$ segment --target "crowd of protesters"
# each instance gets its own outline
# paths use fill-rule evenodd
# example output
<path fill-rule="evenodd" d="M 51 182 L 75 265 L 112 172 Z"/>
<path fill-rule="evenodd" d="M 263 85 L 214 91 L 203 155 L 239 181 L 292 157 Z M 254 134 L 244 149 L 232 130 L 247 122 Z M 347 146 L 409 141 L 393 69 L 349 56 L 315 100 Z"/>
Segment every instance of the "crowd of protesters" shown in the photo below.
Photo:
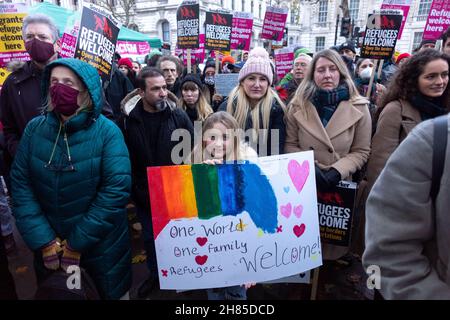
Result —
<path fill-rule="evenodd" d="M 128 58 L 115 57 L 110 80 L 102 82 L 96 70 L 88 64 L 76 59 L 58 59 L 59 33 L 50 17 L 34 13 L 24 18 L 22 32 L 30 62 L 9 64 L 11 72 L 0 91 L 0 117 L 2 128 L 2 179 L 0 197 L 1 236 L 0 253 L 0 298 L 17 299 L 12 277 L 8 270 L 7 254 L 14 250 L 11 211 L 18 229 L 26 244 L 34 252 L 34 267 L 39 285 L 56 271 L 74 265 L 82 267 L 92 280 L 101 299 L 128 299 L 131 285 L 131 247 L 126 210 L 128 203 L 134 204 L 141 226 L 149 276 L 139 287 L 137 294 L 142 299 L 159 288 L 158 273 L 146 171 L 146 167 L 181 164 L 172 155 L 177 142 L 172 140 L 172 133 L 181 128 L 190 133 L 192 150 L 181 156 L 187 163 L 221 164 L 226 161 L 310 150 L 314 151 L 316 184 L 319 191 L 331 191 L 342 179 L 359 183 L 356 223 L 353 227 L 350 247 L 322 245 L 323 270 L 333 267 L 333 262 L 355 256 L 363 266 L 378 265 L 382 271 L 380 294 L 385 299 L 432 298 L 450 298 L 450 277 L 448 273 L 450 238 L 447 233 L 450 180 L 449 165 L 444 166 L 439 176 L 435 172 L 434 119 L 447 119 L 450 108 L 449 70 L 450 62 L 450 28 L 443 33 L 441 52 L 435 48 L 436 41 L 424 40 L 413 54 L 405 52 L 385 63 L 381 72 L 375 75 L 373 59 L 358 58 L 354 43 L 348 42 L 313 54 L 305 46 L 295 49 L 292 70 L 282 79 L 276 79 L 276 68 L 268 52 L 259 46 L 242 55 L 242 62 L 225 55 L 218 64 L 212 57 L 206 60 L 202 69 L 189 73 L 180 58 L 153 50 L 146 58 L 144 67 Z M 239 286 L 208 290 L 209 299 L 246 299 L 246 290 L 255 284 L 243 284 Z M 215 85 L 216 73 L 238 73 L 238 83 L 228 96 L 217 95 Z M 213 139 L 206 134 L 194 147 L 194 125 L 199 122 L 204 131 L 213 128 L 222 133 Z M 228 140 L 226 130 L 251 131 L 235 145 Z M 439 181 L 436 193 L 431 192 L 437 176 Z M 450 152 L 447 146 L 442 163 Z M 199 151 L 202 158 L 194 158 Z"/>

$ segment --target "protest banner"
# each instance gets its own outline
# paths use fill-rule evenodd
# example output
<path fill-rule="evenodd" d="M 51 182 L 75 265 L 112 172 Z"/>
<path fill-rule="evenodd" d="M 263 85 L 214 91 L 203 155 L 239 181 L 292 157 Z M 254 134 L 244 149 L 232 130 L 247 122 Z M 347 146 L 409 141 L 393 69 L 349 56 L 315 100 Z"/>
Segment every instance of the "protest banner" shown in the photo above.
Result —
<path fill-rule="evenodd" d="M 216 93 L 226 98 L 229 94 L 239 83 L 238 79 L 239 75 L 238 73 L 231 73 L 227 74 L 219 73 L 215 75 L 215 87 Z"/>
<path fill-rule="evenodd" d="M 253 14 L 246 12 L 233 12 L 233 21 L 231 43 L 231 49 L 236 50 L 243 50 L 247 51 L 250 49 L 251 39 L 253 24 Z"/>
<path fill-rule="evenodd" d="M 283 79 L 284 76 L 291 71 L 293 67 L 294 55 L 293 48 L 283 48 L 285 49 L 281 49 L 275 50 L 275 59 L 277 75 L 278 79 Z"/>
<path fill-rule="evenodd" d="M 283 38 L 284 30 L 287 18 L 288 12 L 288 8 L 281 8 L 268 6 L 265 15 L 263 24 L 263 28 L 261 34 L 261 38 L 266 39 L 277 41 L 281 41 Z"/>
<path fill-rule="evenodd" d="M 313 151 L 257 158 L 254 162 L 245 162 L 212 166 L 203 164 L 157 167 L 151 167 L 147 169 L 155 244 L 161 289 L 188 290 L 232 286 L 252 282 L 268 281 L 308 271 L 321 265 L 322 259 L 317 210 Z"/>
<path fill-rule="evenodd" d="M 219 12 L 208 12 L 208 10 L 205 14 L 205 48 L 211 50 L 230 51 L 231 37 L 233 15 L 231 14 Z"/>
<path fill-rule="evenodd" d="M 402 19 L 401 11 L 397 10 L 381 10 L 381 11 L 370 14 L 368 18 L 363 43 L 361 50 L 361 58 L 380 59 L 384 59 L 389 60 L 394 52 L 397 39 L 401 25 Z"/>
<path fill-rule="evenodd" d="M 397 10 L 401 10 L 403 12 L 403 16 L 401 26 L 399 32 L 398 39 L 401 39 L 401 37 L 407 18 L 410 8 L 412 0 L 383 0 L 381 7 L 382 10 L 387 9 Z"/>
<path fill-rule="evenodd" d="M 59 56 L 62 58 L 73 58 L 75 55 L 77 40 L 79 32 L 80 26 L 75 24 L 72 28 L 68 28 L 61 38 L 61 44 L 59 52 Z"/>
<path fill-rule="evenodd" d="M 193 49 L 191 49 L 191 64 L 198 64 L 203 63 L 203 62 L 205 58 L 205 35 L 200 33 L 199 38 L 199 48 Z M 176 48 L 175 51 L 175 55 L 178 56 L 183 53 L 183 61 L 184 65 L 187 65 L 187 50 L 190 50 L 188 49 L 182 49 Z"/>
<path fill-rule="evenodd" d="M 118 40 L 116 46 L 116 52 L 117 52 L 123 57 L 140 55 L 144 56 L 150 53 L 151 48 L 149 43 L 144 41 L 126 41 Z"/>
<path fill-rule="evenodd" d="M 0 5 L 0 67 L 5 67 L 11 60 L 26 61 L 31 60 L 25 48 L 24 41 L 22 37 L 22 25 L 24 17 L 27 15 L 27 8 L 25 4 L 17 4 L 5 3 Z"/>
<path fill-rule="evenodd" d="M 425 40 L 434 40 L 439 39 L 442 33 L 447 30 L 450 25 L 450 1 L 446 0 L 433 0 L 424 30 L 423 37 L 421 37 Z"/>
<path fill-rule="evenodd" d="M 98 70 L 103 81 L 108 81 L 110 78 L 117 39 L 120 27 L 120 24 L 110 15 L 103 11 L 105 9 L 89 4 L 83 7 L 79 33 L 74 57 L 90 64 Z"/>
<path fill-rule="evenodd" d="M 177 11 L 177 47 L 181 49 L 194 49 L 199 47 L 199 28 L 200 24 L 199 19 L 199 6 L 198 2 L 194 1 L 184 1 L 179 7 Z"/>
<path fill-rule="evenodd" d="M 341 181 L 339 185 L 331 192 L 318 192 L 318 207 L 320 228 L 321 240 L 324 243 L 346 247 L 350 245 L 350 239 L 352 227 L 352 223 L 355 212 L 355 207 L 357 184 L 353 182 Z"/>
<path fill-rule="evenodd" d="M 10 73 L 6 68 L 4 68 L 0 67 L 0 93 L 4 82 Z"/>
<path fill-rule="evenodd" d="M 309 284 L 311 279 L 310 278 L 310 271 L 309 271 L 302 273 L 291 276 L 278 279 L 274 280 L 268 281 L 263 282 L 263 284 L 280 283 L 298 283 Z"/>

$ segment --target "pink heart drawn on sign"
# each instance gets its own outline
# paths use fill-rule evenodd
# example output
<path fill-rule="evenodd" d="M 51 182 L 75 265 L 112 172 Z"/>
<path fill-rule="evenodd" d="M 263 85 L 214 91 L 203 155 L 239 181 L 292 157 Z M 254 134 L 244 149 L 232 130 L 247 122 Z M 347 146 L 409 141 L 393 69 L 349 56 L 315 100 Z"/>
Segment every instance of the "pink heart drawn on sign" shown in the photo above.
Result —
<path fill-rule="evenodd" d="M 197 237 L 196 240 L 199 245 L 202 246 L 206 243 L 208 239 L 205 237 Z"/>
<path fill-rule="evenodd" d="M 288 172 L 291 179 L 295 187 L 299 193 L 300 193 L 304 186 L 309 175 L 310 170 L 309 163 L 307 160 L 303 161 L 302 165 L 301 165 L 295 160 L 291 160 L 288 165 Z"/>
<path fill-rule="evenodd" d="M 295 225 L 293 229 L 294 234 L 298 237 L 300 237 L 304 232 L 306 227 L 305 224 L 302 223 L 301 225 Z"/>
<path fill-rule="evenodd" d="M 291 214 L 292 208 L 291 202 L 283 206 L 282 204 L 280 208 L 281 214 L 287 218 L 289 218 Z"/>
<path fill-rule="evenodd" d="M 300 218 L 302 214 L 303 210 L 303 206 L 301 205 L 297 205 L 299 206 L 295 206 L 294 209 L 294 215 L 298 218 Z"/>
<path fill-rule="evenodd" d="M 201 265 L 205 264 L 208 258 L 208 256 L 206 255 L 202 256 L 196 256 L 195 259 L 196 263 L 200 265 Z"/>

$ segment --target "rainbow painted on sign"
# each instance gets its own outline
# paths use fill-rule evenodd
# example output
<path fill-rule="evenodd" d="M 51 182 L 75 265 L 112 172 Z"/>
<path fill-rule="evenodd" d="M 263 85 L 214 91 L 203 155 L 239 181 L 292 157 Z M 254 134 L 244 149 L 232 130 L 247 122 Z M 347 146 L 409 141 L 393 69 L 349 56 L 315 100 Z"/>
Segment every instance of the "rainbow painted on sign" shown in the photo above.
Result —
<path fill-rule="evenodd" d="M 240 164 L 208 165 L 201 164 L 158 167 L 147 167 L 147 173 L 150 195 L 150 199 L 155 239 L 171 219 L 191 218 L 208 219 L 218 216 L 235 216 L 246 210 L 257 227 L 268 233 L 275 233 L 278 221 L 277 198 L 267 177 L 256 164 L 248 163 Z"/>

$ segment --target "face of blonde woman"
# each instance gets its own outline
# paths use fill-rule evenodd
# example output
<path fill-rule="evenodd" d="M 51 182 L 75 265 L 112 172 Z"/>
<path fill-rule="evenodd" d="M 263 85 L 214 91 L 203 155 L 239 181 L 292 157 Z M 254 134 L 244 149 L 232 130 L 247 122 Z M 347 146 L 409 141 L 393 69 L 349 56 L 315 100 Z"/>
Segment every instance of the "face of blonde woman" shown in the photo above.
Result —
<path fill-rule="evenodd" d="M 231 130 L 227 129 L 222 123 L 219 122 L 214 124 L 212 128 L 207 130 L 204 135 L 205 150 L 208 156 L 214 159 L 224 159 L 228 158 L 231 153 L 233 149 L 233 144 L 232 140 L 233 136 Z"/>
<path fill-rule="evenodd" d="M 418 79 L 418 87 L 420 92 L 424 95 L 428 97 L 435 98 L 442 96 L 448 84 L 449 78 L 449 68 L 448 64 L 445 60 L 439 59 L 430 62 L 426 64 L 422 73 Z"/>
<path fill-rule="evenodd" d="M 314 71 L 314 81 L 316 85 L 320 88 L 324 90 L 331 90 L 336 88 L 339 84 L 340 78 L 340 74 L 337 66 L 330 60 L 322 57 L 317 60 Z"/>
<path fill-rule="evenodd" d="M 268 79 L 264 76 L 260 74 L 251 74 L 245 78 L 242 82 L 243 89 L 246 94 L 251 101 L 256 102 L 263 98 L 266 95 L 269 85 Z"/>

